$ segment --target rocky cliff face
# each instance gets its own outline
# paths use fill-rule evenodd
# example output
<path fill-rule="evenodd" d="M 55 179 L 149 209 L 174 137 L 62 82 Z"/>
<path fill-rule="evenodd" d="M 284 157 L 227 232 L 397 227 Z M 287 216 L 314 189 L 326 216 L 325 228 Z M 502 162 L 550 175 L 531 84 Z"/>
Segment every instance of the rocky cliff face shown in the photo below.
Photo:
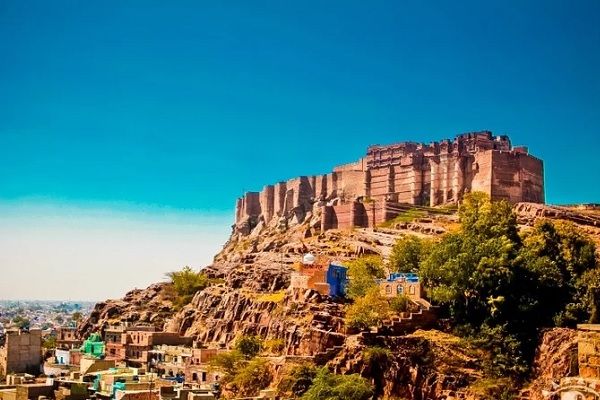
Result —
<path fill-rule="evenodd" d="M 468 348 L 458 337 L 433 330 L 429 331 L 420 331 L 402 337 L 359 337 L 354 341 L 348 340 L 343 350 L 327 364 L 337 373 L 358 373 L 372 381 L 376 390 L 376 394 L 385 398 L 399 398 L 417 400 L 453 398 L 449 396 L 466 396 L 468 392 L 466 388 L 482 376 L 480 359 L 481 354 Z M 388 356 L 374 356 L 376 349 L 392 349 Z"/>
<path fill-rule="evenodd" d="M 92 313 L 79 327 L 79 334 L 86 335 L 109 324 L 120 322 L 153 324 L 160 328 L 190 336 L 207 345 L 226 347 L 240 334 L 256 334 L 268 339 L 276 339 L 284 343 L 279 362 L 285 363 L 296 358 L 314 357 L 317 363 L 326 363 L 338 373 L 357 372 L 373 381 L 380 395 L 408 399 L 436 399 L 454 395 L 463 398 L 482 398 L 468 388 L 481 374 L 480 354 L 468 349 L 457 337 L 433 331 L 421 331 L 405 336 L 389 338 L 365 335 L 349 335 L 344 324 L 344 304 L 334 302 L 312 291 L 292 291 L 288 289 L 293 264 L 306 252 L 328 255 L 341 261 L 363 254 L 379 254 L 386 257 L 397 237 L 402 234 L 435 236 L 453 228 L 457 222 L 457 215 L 422 212 L 410 222 L 399 222 L 384 228 L 319 231 L 320 212 L 316 209 L 306 213 L 301 221 L 292 211 L 276 224 L 268 226 L 260 223 L 248 232 L 241 232 L 236 227 L 230 239 L 205 272 L 222 282 L 197 293 L 189 304 L 179 311 L 174 310 L 168 284 L 160 283 L 143 290 L 133 290 L 120 300 L 109 300 L 97 304 Z M 573 332 L 568 330 L 552 330 L 544 334 L 536 361 L 535 376 L 529 392 L 532 400 L 557 377 L 572 374 Z M 526 203 L 515 206 L 520 222 L 525 228 L 539 218 L 565 219 L 576 223 L 600 239 L 597 209 L 555 208 Z M 374 366 L 366 355 L 373 346 L 391 349 L 392 357 L 386 360 L 385 368 Z"/>
<path fill-rule="evenodd" d="M 166 321 L 173 316 L 174 310 L 168 283 L 156 283 L 145 289 L 136 289 L 129 292 L 121 299 L 115 300 L 108 300 L 96 304 L 90 315 L 79 324 L 77 333 L 81 337 L 86 337 L 93 332 L 100 331 L 107 326 L 121 323 L 138 324 L 150 324 L 162 329 Z"/>
<path fill-rule="evenodd" d="M 546 330 L 542 335 L 535 357 L 531 384 L 523 391 L 529 395 L 530 400 L 545 400 L 542 391 L 551 391 L 556 388 L 562 377 L 578 376 L 577 359 L 577 331 L 573 329 L 558 328 Z"/>

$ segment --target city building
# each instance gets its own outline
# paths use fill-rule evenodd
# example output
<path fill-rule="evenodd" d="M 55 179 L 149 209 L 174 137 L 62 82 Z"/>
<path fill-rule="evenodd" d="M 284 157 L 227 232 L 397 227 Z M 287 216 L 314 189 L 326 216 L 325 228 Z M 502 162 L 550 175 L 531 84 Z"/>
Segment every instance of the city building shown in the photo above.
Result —
<path fill-rule="evenodd" d="M 41 370 L 42 360 L 42 341 L 40 329 L 32 329 L 28 330 L 10 330 L 6 332 L 4 345 L 0 349 L 0 376 L 5 376 L 11 373 L 22 373 L 26 372 L 35 375 L 39 374 Z"/>
<path fill-rule="evenodd" d="M 151 359 L 150 354 L 154 346 L 165 345 L 180 346 L 178 345 L 191 346 L 193 342 L 192 338 L 188 337 L 182 337 L 178 333 L 157 331 L 153 326 L 140 326 L 126 327 L 120 326 L 105 329 L 104 334 L 106 345 L 106 359 L 124 362 L 129 366 L 136 367 L 147 367 Z"/>
<path fill-rule="evenodd" d="M 62 326 L 57 329 L 56 334 L 56 348 L 65 350 L 78 348 L 82 345 L 82 341 L 77 337 L 76 332 L 76 327 L 72 326 Z"/>
<path fill-rule="evenodd" d="M 149 353 L 151 360 L 149 368 L 153 371 L 157 372 L 161 375 L 172 377 L 181 376 L 186 383 L 195 384 L 210 384 L 219 381 L 219 373 L 209 369 L 208 364 L 218 353 L 219 349 L 205 349 L 180 346 L 160 345 L 155 347 Z"/>
<path fill-rule="evenodd" d="M 391 273 L 386 280 L 379 280 L 378 283 L 382 295 L 386 297 L 394 297 L 400 295 L 404 295 L 412 299 L 421 299 L 421 283 L 417 274 L 411 273 Z"/>
<path fill-rule="evenodd" d="M 310 253 L 303 256 L 302 262 L 296 264 L 296 271 L 291 274 L 290 288 L 311 289 L 316 291 L 323 295 L 334 297 L 341 297 L 345 295 L 347 283 L 347 268 L 335 262 L 331 262 L 325 258 L 317 258 Z"/>

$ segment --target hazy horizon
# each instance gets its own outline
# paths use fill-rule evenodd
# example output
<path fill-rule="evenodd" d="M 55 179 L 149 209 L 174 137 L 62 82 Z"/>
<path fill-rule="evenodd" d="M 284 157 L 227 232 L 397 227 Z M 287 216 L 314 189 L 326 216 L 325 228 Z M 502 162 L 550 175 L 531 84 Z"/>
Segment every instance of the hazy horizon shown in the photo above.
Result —
<path fill-rule="evenodd" d="M 68 300 L 99 301 L 109 298 L 121 298 L 126 292 L 135 288 L 144 288 L 153 283 L 164 280 L 166 273 L 188 265 L 197 269 L 208 265 L 227 239 L 230 229 L 231 216 L 215 214 L 207 215 L 192 211 L 173 210 L 157 207 L 98 204 L 72 205 L 68 206 L 31 201 L 18 201 L 8 205 L 0 203 L 0 264 L 5 277 L 10 268 L 10 279 L 0 279 L 0 300 L 23 300 L 23 288 L 17 282 L 26 282 L 28 293 L 37 300 Z"/>

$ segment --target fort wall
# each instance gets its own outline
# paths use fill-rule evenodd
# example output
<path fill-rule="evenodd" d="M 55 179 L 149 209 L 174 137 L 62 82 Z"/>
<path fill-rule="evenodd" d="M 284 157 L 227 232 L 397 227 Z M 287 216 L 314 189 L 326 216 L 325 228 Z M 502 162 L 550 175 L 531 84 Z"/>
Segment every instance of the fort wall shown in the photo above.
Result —
<path fill-rule="evenodd" d="M 493 199 L 505 199 L 512 202 L 544 202 L 543 162 L 529 154 L 526 147 L 513 147 L 508 136 L 494 136 L 488 131 L 460 134 L 454 139 L 427 144 L 406 142 L 383 146 L 377 145 L 368 147 L 365 157 L 355 162 L 335 167 L 332 172 L 325 175 L 304 176 L 264 187 L 261 192 L 248 192 L 236 202 L 236 226 L 251 220 L 256 224 L 261 219 L 268 223 L 275 218 L 286 216 L 293 210 L 300 210 L 300 216 L 312 210 L 315 203 L 323 205 L 321 226 L 325 229 L 332 227 L 371 226 L 374 220 L 390 218 L 395 213 L 386 209 L 386 202 L 414 205 L 433 206 L 459 202 L 466 192 L 479 191 L 489 194 Z"/>

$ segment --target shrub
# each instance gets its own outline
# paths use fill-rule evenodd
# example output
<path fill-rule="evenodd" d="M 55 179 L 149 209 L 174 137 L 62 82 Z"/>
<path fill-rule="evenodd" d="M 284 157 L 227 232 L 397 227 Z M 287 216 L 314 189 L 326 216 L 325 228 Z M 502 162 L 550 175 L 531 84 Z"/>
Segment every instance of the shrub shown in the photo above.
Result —
<path fill-rule="evenodd" d="M 257 302 L 268 302 L 281 303 L 284 301 L 285 297 L 285 290 L 281 290 L 276 292 L 270 293 L 266 293 L 259 295 L 256 299 Z"/>
<path fill-rule="evenodd" d="M 357 374 L 347 375 L 340 375 L 332 374 L 326 367 L 322 367 L 318 372 L 310 388 L 302 397 L 303 400 L 366 400 L 371 399 L 374 393 L 372 388 L 368 381 Z"/>
<path fill-rule="evenodd" d="M 262 340 L 255 336 L 241 336 L 236 342 L 234 348 L 247 359 L 250 359 L 256 356 L 262 350 L 263 346 Z"/>
<path fill-rule="evenodd" d="M 187 266 L 180 271 L 173 271 L 166 274 L 166 275 L 170 280 L 176 296 L 174 302 L 175 308 L 181 308 L 187 304 L 190 303 L 195 293 L 206 288 L 211 283 L 209 278 L 204 273 L 193 271 L 191 267 Z"/>
<path fill-rule="evenodd" d="M 382 264 L 383 264 L 381 257 L 369 255 L 371 256 L 364 256 L 348 262 L 348 273 L 349 281 L 347 289 L 347 296 L 353 299 L 365 296 L 368 290 L 373 287 L 377 286 L 375 279 L 378 278 L 383 278 L 385 275 Z"/>
<path fill-rule="evenodd" d="M 347 308 L 346 315 L 346 323 L 352 328 L 365 330 L 373 326 L 379 325 L 384 319 L 388 318 L 390 313 L 388 301 L 380 293 L 379 289 L 377 286 L 370 288 L 364 297 L 357 298 L 354 303 Z"/>
<path fill-rule="evenodd" d="M 372 368 L 374 366 L 378 366 L 384 367 L 391 359 L 393 355 L 390 349 L 374 346 L 376 347 L 368 347 L 364 350 L 363 355 L 363 359 L 367 365 L 368 365 Z"/>
<path fill-rule="evenodd" d="M 268 387 L 272 378 L 268 363 L 266 360 L 256 358 L 248 362 L 237 371 L 231 382 L 237 390 L 236 389 L 237 395 L 246 396 L 256 396 L 260 390 Z"/>
<path fill-rule="evenodd" d="M 292 395 L 296 397 L 302 396 L 310 387 L 319 370 L 317 367 L 312 364 L 303 364 L 294 367 L 290 372 L 283 377 L 278 386 L 278 391 L 287 395 Z"/>
<path fill-rule="evenodd" d="M 285 348 L 285 341 L 282 339 L 271 339 L 264 342 L 264 348 L 268 351 L 273 354 L 280 354 Z"/>
<path fill-rule="evenodd" d="M 409 307 L 409 302 L 410 302 L 409 298 L 405 295 L 400 294 L 390 300 L 390 307 L 393 312 L 398 313 L 404 312 L 408 311 Z"/>
<path fill-rule="evenodd" d="M 223 380 L 227 382 L 232 379 L 237 372 L 244 358 L 240 352 L 233 350 L 235 351 L 223 352 L 219 353 L 208 363 L 212 369 L 222 370 L 226 375 Z"/>

